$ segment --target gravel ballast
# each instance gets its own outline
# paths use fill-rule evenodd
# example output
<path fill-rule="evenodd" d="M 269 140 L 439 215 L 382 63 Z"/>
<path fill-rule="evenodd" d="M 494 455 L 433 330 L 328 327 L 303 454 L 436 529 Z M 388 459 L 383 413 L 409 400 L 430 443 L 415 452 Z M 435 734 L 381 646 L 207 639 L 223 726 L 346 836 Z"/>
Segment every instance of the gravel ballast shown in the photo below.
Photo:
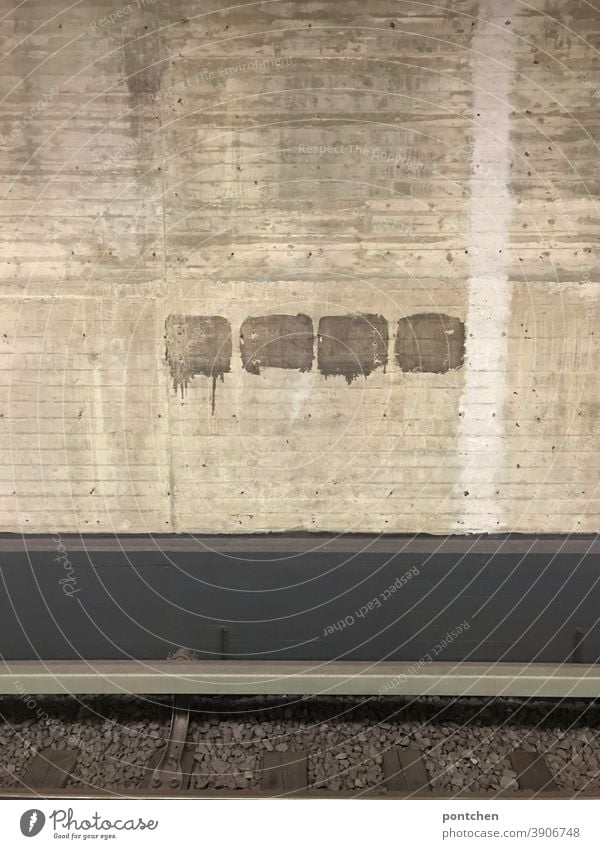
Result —
<path fill-rule="evenodd" d="M 581 701 L 542 701 L 423 698 L 338 698 L 213 697 L 193 699 L 189 738 L 195 749 L 195 764 L 191 787 L 198 789 L 243 789 L 260 787 L 260 763 L 264 751 L 306 751 L 309 757 L 309 782 L 317 789 L 356 791 L 381 788 L 383 753 L 392 746 L 408 746 L 422 751 L 433 789 L 442 792 L 491 792 L 518 788 L 508 758 L 511 750 L 520 749 L 543 754 L 559 788 L 600 793 L 600 706 Z M 32 756 L 46 747 L 79 749 L 79 758 L 69 784 L 124 790 L 139 788 L 149 757 L 161 746 L 169 730 L 170 706 L 152 697 L 23 697 L 0 697 L 1 786 L 9 786 L 22 776 Z"/>

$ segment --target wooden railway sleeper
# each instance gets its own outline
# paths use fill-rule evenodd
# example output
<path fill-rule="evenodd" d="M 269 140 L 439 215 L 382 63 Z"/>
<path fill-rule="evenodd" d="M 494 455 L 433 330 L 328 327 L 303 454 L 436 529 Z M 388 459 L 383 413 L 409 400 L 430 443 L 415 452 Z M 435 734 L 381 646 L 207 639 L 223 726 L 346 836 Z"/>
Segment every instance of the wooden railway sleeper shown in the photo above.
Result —
<path fill-rule="evenodd" d="M 169 735 L 163 750 L 157 753 L 152 760 L 150 766 L 152 770 L 147 785 L 150 789 L 159 790 L 185 790 L 189 785 L 194 757 L 189 745 L 186 743 L 189 726 L 191 696 L 184 694 L 177 694 L 172 696 L 172 711 Z M 194 661 L 194 655 L 188 649 L 178 649 L 169 656 L 169 660 L 180 660 Z"/>

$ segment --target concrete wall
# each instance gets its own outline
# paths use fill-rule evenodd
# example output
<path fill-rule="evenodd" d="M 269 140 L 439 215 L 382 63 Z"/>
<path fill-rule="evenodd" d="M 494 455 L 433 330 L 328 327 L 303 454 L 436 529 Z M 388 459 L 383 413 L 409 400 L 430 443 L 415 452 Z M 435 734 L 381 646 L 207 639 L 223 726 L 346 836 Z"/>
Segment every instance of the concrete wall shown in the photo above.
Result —
<path fill-rule="evenodd" d="M 78 530 L 243 532 L 292 529 L 386 532 L 599 531 L 600 365 L 597 161 L 600 120 L 600 14 L 587 2 L 463 0 L 430 4 L 376 0 L 271 1 L 220 10 L 216 0 L 76 4 L 50 0 L 19 5 L 0 20 L 2 99 L 0 106 L 1 254 L 0 402 L 1 462 L 0 529 L 8 531 Z"/>

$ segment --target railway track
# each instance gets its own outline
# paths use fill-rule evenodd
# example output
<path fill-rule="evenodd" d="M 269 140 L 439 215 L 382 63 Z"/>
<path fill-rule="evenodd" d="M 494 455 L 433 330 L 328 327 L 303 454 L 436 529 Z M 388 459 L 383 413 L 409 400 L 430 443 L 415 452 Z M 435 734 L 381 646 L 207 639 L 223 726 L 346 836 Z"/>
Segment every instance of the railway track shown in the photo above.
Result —
<path fill-rule="evenodd" d="M 600 799 L 600 791 L 559 788 L 550 772 L 543 756 L 520 750 L 514 752 L 510 762 L 516 773 L 517 788 L 483 792 L 464 789 L 445 793 L 433 789 L 420 752 L 416 750 L 393 748 L 384 753 L 384 786 L 351 791 L 328 790 L 309 786 L 307 764 L 310 754 L 300 751 L 292 753 L 286 759 L 264 758 L 260 787 L 235 790 L 180 787 L 103 788 L 96 786 L 64 786 L 67 775 L 56 769 L 51 752 L 43 752 L 36 755 L 28 771 L 44 775 L 46 782 L 38 785 L 28 783 L 27 776 L 13 786 L 0 788 L 0 799 L 89 799 L 102 798 L 161 799 L 184 798 L 190 799 L 291 797 L 331 799 L 337 798 L 426 799 Z"/>
<path fill-rule="evenodd" d="M 188 652 L 179 649 L 167 661 L 17 661 L 0 664 L 1 760 L 5 797 L 70 795 L 153 797 L 165 793 L 203 798 L 222 794 L 282 796 L 342 793 L 351 796 L 451 798 L 465 794 L 472 798 L 528 796 L 560 798 L 600 794 L 600 709 L 594 703 L 600 688 L 600 666 L 580 664 L 420 664 L 335 662 L 318 664 L 279 662 L 198 661 Z"/>
<path fill-rule="evenodd" d="M 114 696 L 1 698 L 0 753 L 6 769 L 0 798 L 173 798 L 249 798 L 298 796 L 316 798 L 598 798 L 600 791 L 600 707 L 581 700 L 408 698 L 223 696 L 165 699 Z"/>

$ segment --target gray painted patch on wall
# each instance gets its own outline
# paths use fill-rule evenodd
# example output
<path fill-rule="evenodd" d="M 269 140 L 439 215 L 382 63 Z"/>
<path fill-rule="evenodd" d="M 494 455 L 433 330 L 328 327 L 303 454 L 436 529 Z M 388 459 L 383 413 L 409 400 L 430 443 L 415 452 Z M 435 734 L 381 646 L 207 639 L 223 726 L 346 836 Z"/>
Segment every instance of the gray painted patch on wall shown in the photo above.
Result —
<path fill-rule="evenodd" d="M 442 373 L 462 367 L 464 359 L 465 335 L 464 323 L 458 318 L 440 313 L 423 313 L 405 317 L 398 322 L 398 329 L 395 346 L 395 353 L 397 362 L 402 371 Z"/>
<path fill-rule="evenodd" d="M 373 371 L 381 366 L 386 367 L 388 358 L 388 324 L 383 316 L 372 314 L 356 314 L 352 315 L 325 316 L 319 321 L 318 338 L 318 367 L 323 376 L 343 375 L 348 383 L 361 375 L 366 377 Z"/>
<path fill-rule="evenodd" d="M 223 375 L 230 371 L 232 348 L 231 327 L 226 318 L 219 316 L 171 315 L 166 320 L 166 338 L 167 342 L 166 355 L 169 364 L 175 391 L 181 390 L 182 396 L 190 381 L 195 375 L 202 375 L 213 378 L 212 408 L 214 413 L 214 393 L 217 376 L 223 380 Z"/>
<path fill-rule="evenodd" d="M 270 367 L 298 370 L 304 372 L 312 369 L 314 337 L 312 319 L 303 313 L 295 315 L 279 315 L 251 316 L 243 321 L 240 331 L 240 349 L 243 366 L 250 373 L 259 374 L 261 368 Z"/>

